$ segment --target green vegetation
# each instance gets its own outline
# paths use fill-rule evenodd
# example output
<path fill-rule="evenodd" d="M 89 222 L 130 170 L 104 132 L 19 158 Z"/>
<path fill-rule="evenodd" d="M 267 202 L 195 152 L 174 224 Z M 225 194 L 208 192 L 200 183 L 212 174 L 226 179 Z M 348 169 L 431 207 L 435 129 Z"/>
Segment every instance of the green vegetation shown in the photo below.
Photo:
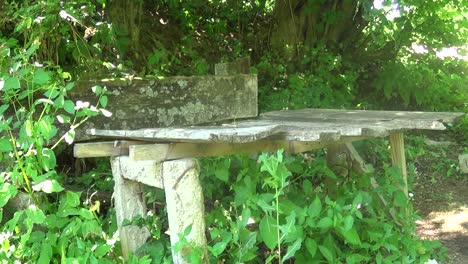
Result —
<path fill-rule="evenodd" d="M 99 86 L 91 87 L 97 98 L 90 104 L 70 101 L 68 94 L 77 79 L 113 76 L 139 76 L 203 75 L 209 73 L 214 63 L 250 55 L 259 80 L 259 106 L 261 111 L 280 109 L 331 108 L 467 111 L 467 75 L 468 2 L 455 0 L 430 1 L 275 1 L 169 0 L 157 1 L 54 0 L 50 1 L 0 1 L 0 169 L 0 260 L 5 263 L 122 263 L 114 210 L 86 192 L 74 192 L 69 186 L 78 186 L 84 191 L 92 184 L 109 193 L 112 189 L 109 166 L 98 160 L 96 168 L 75 179 L 58 160 L 66 145 L 73 142 L 76 127 L 96 115 L 108 115 L 106 91 Z M 360 143 L 377 170 L 368 175 L 338 176 L 327 166 L 323 151 L 286 157 L 279 151 L 272 155 L 262 154 L 257 161 L 243 155 L 203 160 L 202 178 L 206 202 L 206 220 L 210 260 L 215 263 L 422 263 L 431 258 L 443 261 L 448 256 L 439 242 L 421 240 L 414 235 L 416 215 L 404 194 L 396 187 L 400 176 L 398 170 L 391 168 L 384 139 Z M 156 202 L 164 200 L 161 191 L 148 189 L 146 193 L 150 211 L 145 219 L 129 219 L 129 223 L 149 226 L 153 240 L 128 259 L 127 263 L 171 263 L 165 208 Z M 416 136 L 409 138 L 407 153 L 411 170 L 423 153 L 423 138 Z M 445 177 L 459 175 L 454 161 L 443 157 L 431 167 Z M 468 118 L 451 129 L 460 142 L 468 140 Z M 443 48 L 458 50 L 458 55 L 442 57 Z M 191 259 L 196 264 L 202 251 L 194 247 Z M 370 177 L 375 175 L 380 187 L 375 189 L 370 186 Z M 378 193 L 391 203 L 385 208 L 381 205 Z M 22 208 L 11 208 L 11 200 L 21 201 Z M 188 228 L 175 250 L 184 246 Z M 340 188 L 327 189 L 324 180 Z M 418 181 L 410 171 L 411 180 Z"/>

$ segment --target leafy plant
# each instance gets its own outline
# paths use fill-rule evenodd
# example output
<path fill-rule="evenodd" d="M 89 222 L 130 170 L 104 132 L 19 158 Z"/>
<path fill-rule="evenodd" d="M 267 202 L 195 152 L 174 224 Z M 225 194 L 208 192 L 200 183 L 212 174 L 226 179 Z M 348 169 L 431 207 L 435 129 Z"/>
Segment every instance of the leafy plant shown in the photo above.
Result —
<path fill-rule="evenodd" d="M 439 242 L 421 240 L 414 235 L 415 227 L 413 220 L 417 217 L 402 190 L 396 186 L 402 185 L 402 176 L 398 169 L 392 167 L 385 169 L 385 177 L 378 177 L 379 188 L 375 188 L 369 184 L 371 175 L 352 175 L 349 179 L 330 174 L 323 154 L 319 152 L 308 164 L 301 156 L 284 158 L 281 151 L 273 155 L 261 155 L 258 163 L 245 156 L 229 157 L 230 165 L 224 167 L 229 173 L 232 185 L 229 189 L 232 195 L 226 196 L 223 182 L 215 177 L 211 177 L 212 169 L 204 171 L 204 186 L 213 186 L 222 191 L 210 193 L 208 200 L 214 200 L 214 205 L 208 206 L 206 219 L 210 237 L 209 248 L 212 260 L 236 263 L 247 262 L 252 263 L 278 261 L 285 263 L 292 260 L 296 263 L 322 262 L 331 263 L 389 263 L 409 261 L 423 262 L 430 258 L 444 259 L 445 254 Z M 324 178 L 333 180 L 328 183 L 340 187 L 325 189 L 322 182 Z M 385 207 L 381 205 L 381 196 L 390 203 Z M 394 212 L 390 213 L 390 207 Z"/>
<path fill-rule="evenodd" d="M 115 230 L 105 230 L 97 213 L 99 208 L 93 205 L 88 208 L 80 206 L 80 193 L 65 191 L 59 181 L 59 176 L 56 170 L 56 158 L 54 150 L 63 140 L 69 144 L 73 142 L 76 128 L 91 117 L 100 114 L 111 114 L 100 107 L 108 104 L 104 89 L 98 86 L 92 88 L 99 97 L 96 106 L 87 103 L 71 101 L 66 94 L 73 88 L 73 83 L 64 84 L 71 76 L 59 68 L 31 62 L 41 44 L 34 42 L 24 48 L 18 45 L 14 39 L 0 39 L 0 52 L 2 56 L 0 63 L 0 91 L 2 89 L 0 127 L 0 161 L 5 171 L 1 173 L 1 194 L 0 205 L 3 211 L 8 202 L 14 200 L 19 201 L 23 200 L 23 208 L 19 208 L 10 216 L 5 215 L 1 231 L 1 243 L 0 258 L 12 261 L 46 263 L 53 261 L 72 262 L 100 261 L 104 263 L 113 263 L 103 258 L 114 254 L 114 246 L 117 240 L 111 235 Z"/>

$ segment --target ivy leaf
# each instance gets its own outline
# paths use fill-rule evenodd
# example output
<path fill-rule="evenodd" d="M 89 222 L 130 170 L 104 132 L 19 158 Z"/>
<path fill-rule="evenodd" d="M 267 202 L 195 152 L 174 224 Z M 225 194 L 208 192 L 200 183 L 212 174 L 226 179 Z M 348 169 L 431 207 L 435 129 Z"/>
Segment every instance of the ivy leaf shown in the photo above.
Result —
<path fill-rule="evenodd" d="M 277 232 L 278 228 L 276 225 L 276 221 L 271 216 L 267 215 L 266 214 L 260 222 L 259 228 L 260 236 L 267 247 L 271 250 L 272 250 L 277 246 L 278 242 Z"/>

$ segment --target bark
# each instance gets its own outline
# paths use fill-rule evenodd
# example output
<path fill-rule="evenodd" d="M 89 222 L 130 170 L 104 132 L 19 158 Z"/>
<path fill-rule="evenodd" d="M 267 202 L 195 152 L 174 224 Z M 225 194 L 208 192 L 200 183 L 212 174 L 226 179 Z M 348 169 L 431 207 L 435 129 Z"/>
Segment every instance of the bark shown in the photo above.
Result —
<path fill-rule="evenodd" d="M 330 48 L 336 48 L 352 39 L 354 34 L 358 34 L 362 32 L 362 28 L 365 24 L 361 16 L 363 7 L 363 3 L 359 1 L 342 1 L 338 0 L 330 1 L 311 0 L 313 1 L 299 0 L 280 0 L 276 2 L 274 13 L 277 23 L 276 29 L 273 33 L 272 40 L 273 47 L 282 47 L 285 45 L 295 46 L 299 44 L 310 45 L 314 45 L 323 42 Z"/>

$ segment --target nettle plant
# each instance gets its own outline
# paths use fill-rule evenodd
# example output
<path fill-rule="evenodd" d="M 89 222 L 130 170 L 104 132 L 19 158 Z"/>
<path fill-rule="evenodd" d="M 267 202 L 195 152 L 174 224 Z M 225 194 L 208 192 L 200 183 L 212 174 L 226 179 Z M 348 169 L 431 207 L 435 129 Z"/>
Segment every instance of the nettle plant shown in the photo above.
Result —
<path fill-rule="evenodd" d="M 443 260 L 447 255 L 439 242 L 422 240 L 415 235 L 414 219 L 417 217 L 402 190 L 397 187 L 402 178 L 400 171 L 395 167 L 387 167 L 381 177 L 377 177 L 380 188 L 373 188 L 370 183 L 370 175 L 351 175 L 347 177 L 337 176 L 328 168 L 323 151 L 306 158 L 302 156 L 286 156 L 280 151 L 272 155 L 262 154 L 257 161 L 245 156 L 238 156 L 227 158 L 220 158 L 204 161 L 202 180 L 204 182 L 207 214 L 206 219 L 208 229 L 209 249 L 212 262 L 241 263 L 423 263 L 429 259 Z M 324 179 L 337 188 L 327 188 L 323 183 Z M 381 196 L 388 202 L 387 206 L 381 205 Z"/>
<path fill-rule="evenodd" d="M 111 115 L 104 108 L 108 102 L 103 88 L 97 86 L 92 88 L 98 97 L 95 105 L 83 102 L 75 102 L 69 99 L 68 94 L 75 84 L 66 82 L 72 76 L 53 65 L 35 61 L 35 53 L 41 44 L 35 42 L 26 48 L 20 47 L 14 39 L 0 39 L 0 88 L 1 92 L 0 119 L 0 209 L 0 259 L 11 262 L 32 263 L 65 263 L 74 262 L 81 263 L 101 261 L 113 263 L 108 256 L 113 255 L 116 239 L 108 234 L 114 230 L 103 230 L 101 219 L 97 216 L 98 207 L 89 205 L 82 207 L 79 192 L 66 191 L 60 183 L 60 176 L 56 169 L 57 162 L 54 150 L 64 141 L 70 144 L 74 139 L 76 128 L 89 118 L 98 114 Z M 8 208 L 14 200 L 16 204 L 11 214 L 7 214 Z"/>

